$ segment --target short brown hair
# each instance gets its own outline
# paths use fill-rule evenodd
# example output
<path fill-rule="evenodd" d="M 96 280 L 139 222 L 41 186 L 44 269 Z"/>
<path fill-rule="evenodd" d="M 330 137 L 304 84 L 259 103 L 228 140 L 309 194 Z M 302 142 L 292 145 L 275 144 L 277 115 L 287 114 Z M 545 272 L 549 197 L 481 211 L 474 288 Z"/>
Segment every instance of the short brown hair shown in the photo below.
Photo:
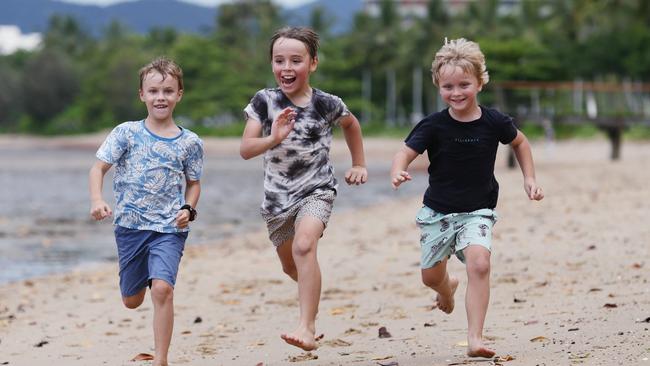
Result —
<path fill-rule="evenodd" d="M 276 31 L 270 40 L 269 57 L 271 60 L 273 56 L 273 47 L 276 41 L 281 38 L 295 39 L 302 42 L 306 47 L 312 59 L 316 59 L 319 46 L 319 36 L 313 29 L 306 27 L 290 27 L 286 26 Z"/>
<path fill-rule="evenodd" d="M 140 69 L 139 73 L 140 81 L 140 89 L 142 89 L 143 82 L 145 78 L 150 72 L 155 71 L 161 74 L 164 80 L 168 75 L 174 78 L 178 81 L 179 90 L 183 90 L 183 74 L 182 70 L 179 65 L 170 59 L 163 57 L 159 57 L 154 60 Z"/>
<path fill-rule="evenodd" d="M 445 40 L 445 44 L 436 54 L 432 66 L 432 75 L 434 85 L 438 86 L 438 82 L 440 74 L 440 70 L 444 65 L 458 66 L 466 73 L 474 75 L 481 86 L 487 84 L 489 80 L 489 76 L 486 67 L 484 54 L 481 51 L 477 43 L 462 38 L 449 41 Z"/>

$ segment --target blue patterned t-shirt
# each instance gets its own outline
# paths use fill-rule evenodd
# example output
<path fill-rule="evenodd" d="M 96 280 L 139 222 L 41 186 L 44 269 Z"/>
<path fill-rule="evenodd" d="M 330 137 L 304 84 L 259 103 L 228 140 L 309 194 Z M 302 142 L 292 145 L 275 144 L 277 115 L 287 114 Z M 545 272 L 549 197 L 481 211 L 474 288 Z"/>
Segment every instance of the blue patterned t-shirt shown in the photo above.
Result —
<path fill-rule="evenodd" d="M 149 131 L 142 120 L 122 123 L 113 129 L 96 153 L 97 158 L 109 164 L 115 164 L 114 189 L 116 204 L 114 212 L 114 224 L 127 228 L 160 232 L 187 232 L 190 228 L 180 229 L 175 226 L 176 214 L 184 203 L 183 187 L 186 180 L 197 181 L 201 178 L 203 162 L 203 144 L 199 137 L 189 130 L 180 128 L 178 136 L 171 138 L 160 137 Z"/>

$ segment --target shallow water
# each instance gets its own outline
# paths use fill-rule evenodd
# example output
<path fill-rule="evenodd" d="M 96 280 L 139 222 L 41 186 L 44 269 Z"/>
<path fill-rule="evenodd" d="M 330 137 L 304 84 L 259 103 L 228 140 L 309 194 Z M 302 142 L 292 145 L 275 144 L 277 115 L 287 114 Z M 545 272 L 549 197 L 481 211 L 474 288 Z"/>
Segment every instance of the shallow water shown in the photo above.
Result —
<path fill-rule="evenodd" d="M 110 221 L 95 222 L 89 218 L 88 170 L 95 160 L 94 155 L 95 150 L 82 147 L 0 146 L 0 280 L 0 284 L 55 273 L 96 266 L 100 263 L 116 262 L 116 250 Z M 237 157 L 226 157 L 206 153 L 198 220 L 193 225 L 187 244 L 191 245 L 211 243 L 250 230 L 265 229 L 258 211 L 262 196 L 263 172 L 261 158 L 245 161 Z M 390 162 L 369 166 L 369 182 L 364 186 L 348 187 L 341 178 L 349 164 L 335 163 L 336 175 L 341 183 L 333 214 L 358 207 L 368 206 L 385 200 L 420 195 L 426 186 L 426 175 L 414 173 L 414 182 L 403 186 L 396 192 L 390 188 L 388 176 Z M 109 171 L 104 183 L 104 197 L 113 208 L 112 175 Z"/>

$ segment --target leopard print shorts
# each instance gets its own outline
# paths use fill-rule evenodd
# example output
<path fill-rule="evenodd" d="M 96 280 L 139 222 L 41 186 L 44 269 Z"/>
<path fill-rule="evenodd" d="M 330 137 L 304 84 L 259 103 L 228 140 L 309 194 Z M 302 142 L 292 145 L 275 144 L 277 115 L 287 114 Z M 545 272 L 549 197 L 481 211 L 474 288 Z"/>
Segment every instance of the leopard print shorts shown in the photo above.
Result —
<path fill-rule="evenodd" d="M 326 228 L 330 217 L 336 195 L 334 190 L 318 191 L 305 198 L 285 212 L 277 215 L 261 212 L 261 214 L 266 223 L 270 239 L 274 246 L 277 247 L 287 240 L 292 239 L 295 234 L 295 223 L 305 216 L 311 216 L 317 218 L 322 221 Z"/>

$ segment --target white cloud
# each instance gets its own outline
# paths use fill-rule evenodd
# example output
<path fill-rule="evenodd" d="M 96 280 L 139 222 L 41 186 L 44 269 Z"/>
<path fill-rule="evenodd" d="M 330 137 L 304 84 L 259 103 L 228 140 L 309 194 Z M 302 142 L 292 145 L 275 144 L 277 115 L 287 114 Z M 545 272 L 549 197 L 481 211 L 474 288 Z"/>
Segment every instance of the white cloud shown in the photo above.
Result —
<path fill-rule="evenodd" d="M 41 35 L 37 33 L 22 34 L 19 28 L 13 25 L 0 25 L 0 54 L 4 55 L 13 53 L 19 49 L 32 50 L 39 46 L 41 42 Z"/>

